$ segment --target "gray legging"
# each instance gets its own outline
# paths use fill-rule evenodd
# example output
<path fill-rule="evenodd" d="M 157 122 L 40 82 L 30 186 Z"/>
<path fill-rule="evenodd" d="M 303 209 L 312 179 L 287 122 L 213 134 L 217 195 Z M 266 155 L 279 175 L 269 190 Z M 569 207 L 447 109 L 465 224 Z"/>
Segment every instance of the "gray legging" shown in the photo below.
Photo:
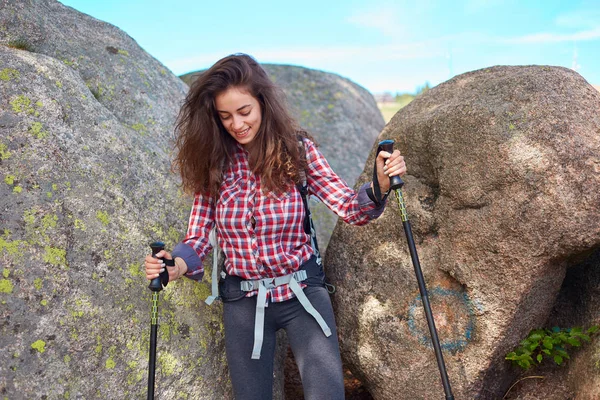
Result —
<path fill-rule="evenodd" d="M 323 287 L 311 286 L 303 290 L 314 307 L 322 316 L 332 331 L 332 336 L 326 337 L 317 322 L 302 306 L 296 298 L 287 301 L 275 303 L 270 302 L 265 310 L 264 335 L 260 359 L 256 360 L 251 359 L 254 337 L 254 322 L 256 307 L 256 296 L 224 303 L 224 318 L 226 353 L 236 400 L 272 400 L 274 354 L 276 343 L 276 331 L 282 328 L 286 330 L 294 356 L 300 372 L 305 399 L 315 400 L 320 399 L 335 400 L 344 399 L 344 389 L 343 374 L 333 311 L 328 291 Z"/>

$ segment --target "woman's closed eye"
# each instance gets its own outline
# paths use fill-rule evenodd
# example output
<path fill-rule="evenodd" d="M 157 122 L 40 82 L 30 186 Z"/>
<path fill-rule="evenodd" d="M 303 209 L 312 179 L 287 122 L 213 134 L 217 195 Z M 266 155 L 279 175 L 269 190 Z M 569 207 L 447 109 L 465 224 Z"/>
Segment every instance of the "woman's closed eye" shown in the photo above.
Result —
<path fill-rule="evenodd" d="M 219 115 L 221 120 L 227 120 L 231 118 L 231 114 L 225 114 L 227 115 L 221 114 Z M 249 115 L 251 111 L 246 111 L 248 112 L 241 112 L 239 113 L 240 115 L 245 117 Z"/>

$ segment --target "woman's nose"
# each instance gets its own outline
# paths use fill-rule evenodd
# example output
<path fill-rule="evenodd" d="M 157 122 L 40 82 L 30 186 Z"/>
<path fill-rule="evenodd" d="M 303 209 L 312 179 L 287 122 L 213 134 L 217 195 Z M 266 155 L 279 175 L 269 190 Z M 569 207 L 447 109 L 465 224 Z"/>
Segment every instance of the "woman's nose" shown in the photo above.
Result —
<path fill-rule="evenodd" d="M 242 129 L 244 126 L 244 122 L 242 118 L 238 116 L 234 116 L 232 122 L 232 128 L 235 130 Z"/>

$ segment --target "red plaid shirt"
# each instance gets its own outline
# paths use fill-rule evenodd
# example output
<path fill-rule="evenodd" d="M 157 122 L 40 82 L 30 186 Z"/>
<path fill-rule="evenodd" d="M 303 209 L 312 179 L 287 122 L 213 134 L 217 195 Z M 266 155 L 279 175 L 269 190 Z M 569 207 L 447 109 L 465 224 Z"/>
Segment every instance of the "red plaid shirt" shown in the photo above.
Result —
<path fill-rule="evenodd" d="M 248 154 L 239 144 L 232 162 L 225 173 L 221 186 L 219 198 L 215 204 L 212 198 L 196 194 L 189 222 L 188 232 L 183 242 L 194 250 L 198 258 L 197 262 L 188 263 L 188 278 L 203 274 L 202 261 L 212 248 L 208 241 L 209 232 L 217 223 L 218 241 L 226 258 L 225 267 L 228 274 L 251 280 L 283 276 L 297 271 L 303 262 L 307 261 L 313 253 L 309 236 L 304 232 L 303 221 L 305 212 L 301 195 L 294 185 L 289 192 L 279 195 L 272 193 L 263 193 L 260 177 L 253 174 L 248 165 Z M 311 141 L 305 140 L 306 155 L 308 164 L 307 181 L 310 194 L 316 196 L 348 224 L 362 225 L 379 216 L 384 207 L 376 209 L 375 205 L 365 194 L 366 184 L 357 193 L 335 174 L 324 157 Z M 267 290 L 269 296 L 275 303 L 295 297 L 287 284 Z M 186 253 L 176 248 L 173 253 Z M 249 296 L 256 294 L 254 290 Z"/>

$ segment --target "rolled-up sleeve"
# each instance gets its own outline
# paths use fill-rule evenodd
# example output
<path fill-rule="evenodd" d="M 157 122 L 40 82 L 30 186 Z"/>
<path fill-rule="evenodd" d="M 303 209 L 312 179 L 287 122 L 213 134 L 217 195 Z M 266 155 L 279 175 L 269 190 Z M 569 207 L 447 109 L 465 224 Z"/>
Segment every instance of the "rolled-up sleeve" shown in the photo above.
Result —
<path fill-rule="evenodd" d="M 305 139 L 305 144 L 308 166 L 307 180 L 310 192 L 315 195 L 330 209 L 346 222 L 355 225 L 363 225 L 380 216 L 385 208 L 385 201 L 378 206 L 369 197 L 366 191 L 370 183 L 363 184 L 357 192 L 349 187 L 346 182 L 337 175 L 332 169 L 324 157 L 316 147 L 310 140 Z"/>
<path fill-rule="evenodd" d="M 215 226 L 214 215 L 214 202 L 211 197 L 200 194 L 196 194 L 190 215 L 187 234 L 183 241 L 176 245 L 172 253 L 172 257 L 181 257 L 189 268 L 185 276 L 194 280 L 202 280 L 204 274 L 203 261 L 206 255 L 213 249 L 209 242 L 209 232 Z"/>

